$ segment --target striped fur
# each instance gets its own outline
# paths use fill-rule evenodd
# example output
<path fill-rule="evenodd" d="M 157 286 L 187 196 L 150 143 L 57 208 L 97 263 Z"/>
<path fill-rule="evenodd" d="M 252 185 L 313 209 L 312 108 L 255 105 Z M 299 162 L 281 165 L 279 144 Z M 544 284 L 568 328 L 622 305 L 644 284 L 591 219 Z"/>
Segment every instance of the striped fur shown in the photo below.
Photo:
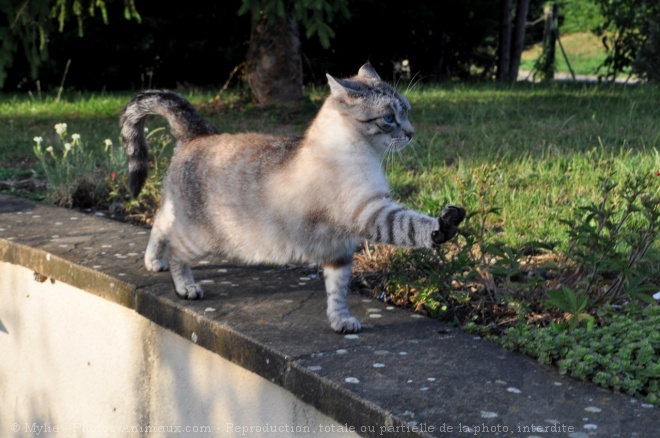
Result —
<path fill-rule="evenodd" d="M 317 263 L 323 266 L 328 298 L 328 317 L 332 328 L 340 333 L 360 331 L 360 323 L 350 316 L 346 303 L 353 252 L 360 239 L 404 247 L 432 248 L 452 237 L 466 213 L 459 206 L 446 209 L 440 218 L 429 217 L 401 206 L 393 200 L 381 165 L 384 154 L 402 149 L 412 140 L 414 130 L 408 119 L 409 102 L 391 86 L 381 80 L 368 63 L 352 78 L 338 79 L 328 75 L 331 94 L 302 138 L 284 138 L 252 133 L 230 135 L 218 133 L 183 97 L 169 91 L 148 91 L 137 96 L 127 105 L 121 117 L 122 137 L 127 151 L 132 194 L 137 197 L 146 177 L 146 143 L 143 130 L 145 117 L 152 113 L 167 118 L 177 143 L 163 190 L 163 202 L 155 220 L 145 255 L 145 266 L 152 271 L 170 269 L 177 294 L 183 298 L 194 299 L 202 297 L 203 291 L 194 281 L 190 268 L 190 261 L 210 253 L 221 253 L 252 263 Z"/>

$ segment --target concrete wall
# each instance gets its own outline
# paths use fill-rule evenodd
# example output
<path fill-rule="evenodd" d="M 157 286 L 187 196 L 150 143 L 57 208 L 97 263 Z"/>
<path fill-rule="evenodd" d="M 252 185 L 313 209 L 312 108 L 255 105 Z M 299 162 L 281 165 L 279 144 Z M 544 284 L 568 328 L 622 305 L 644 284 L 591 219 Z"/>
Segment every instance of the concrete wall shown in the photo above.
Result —
<path fill-rule="evenodd" d="M 44 278 L 21 266 L 0 262 L 0 410 L 0 436 L 15 437 L 48 436 L 87 437 L 150 436 L 259 436 L 308 436 L 324 432 L 323 436 L 357 436 L 342 432 L 342 426 L 271 382 L 224 359 L 162 328 L 131 310 L 58 281 Z"/>

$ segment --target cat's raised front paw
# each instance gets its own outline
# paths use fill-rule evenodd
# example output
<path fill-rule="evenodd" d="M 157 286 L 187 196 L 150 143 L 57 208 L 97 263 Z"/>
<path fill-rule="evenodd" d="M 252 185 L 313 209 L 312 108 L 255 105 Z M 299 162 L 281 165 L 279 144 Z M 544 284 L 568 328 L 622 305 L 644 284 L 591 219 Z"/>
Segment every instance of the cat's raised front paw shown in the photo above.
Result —
<path fill-rule="evenodd" d="M 466 218 L 466 212 L 464 208 L 459 206 L 449 204 L 444 207 L 438 220 L 439 224 L 439 229 L 432 232 L 432 242 L 437 246 L 453 238 L 458 233 L 458 225 Z"/>
<path fill-rule="evenodd" d="M 452 225 L 457 226 L 465 219 L 466 215 L 466 211 L 463 207 L 451 204 L 447 204 L 443 209 L 440 216 L 444 221 Z"/>
<path fill-rule="evenodd" d="M 334 331 L 338 333 L 345 334 L 356 333 L 361 330 L 361 324 L 356 318 L 352 317 L 348 317 L 332 321 L 331 322 L 331 326 Z"/>

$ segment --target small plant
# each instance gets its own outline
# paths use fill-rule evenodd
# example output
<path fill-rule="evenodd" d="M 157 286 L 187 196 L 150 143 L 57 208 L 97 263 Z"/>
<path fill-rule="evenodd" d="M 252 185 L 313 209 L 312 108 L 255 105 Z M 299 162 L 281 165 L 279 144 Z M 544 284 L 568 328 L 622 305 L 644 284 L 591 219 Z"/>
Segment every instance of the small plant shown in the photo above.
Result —
<path fill-rule="evenodd" d="M 598 330 L 592 330 L 587 327 L 577 327 L 570 332 L 554 325 L 543 328 L 535 328 L 524 323 L 507 329 L 501 337 L 490 338 L 509 349 L 517 350 L 536 358 L 541 362 L 558 366 L 559 372 L 634 396 L 652 404 L 660 405 L 660 335 L 657 330 L 660 319 L 660 306 L 654 305 L 642 308 L 631 304 L 622 311 L 607 307 L 603 317 L 603 323 Z"/>
<path fill-rule="evenodd" d="M 161 128 L 150 131 L 147 136 L 149 144 L 149 175 L 138 199 L 132 199 L 129 195 L 127 180 L 127 158 L 123 147 L 116 147 L 110 139 L 104 139 L 102 153 L 86 149 L 79 134 L 68 136 L 66 123 L 58 123 L 54 127 L 60 143 L 58 147 L 50 146 L 42 148 L 43 138 L 39 136 L 34 138 L 34 150 L 47 181 L 47 198 L 56 205 L 66 207 L 108 209 L 111 215 L 129 219 L 145 224 L 150 223 L 160 202 L 160 188 L 172 152 L 171 137 Z"/>
<path fill-rule="evenodd" d="M 655 303 L 647 293 L 658 288 L 648 281 L 644 271 L 648 252 L 658 235 L 660 219 L 659 179 L 657 175 L 625 175 L 621 184 L 614 180 L 614 174 L 611 170 L 609 174 L 600 178 L 601 197 L 600 202 L 594 202 L 578 208 L 574 213 L 573 219 L 563 221 L 567 226 L 570 245 L 566 253 L 566 259 L 575 265 L 566 264 L 562 283 L 588 296 L 594 305 L 621 303 L 631 300 L 640 300 L 650 303 Z"/>
<path fill-rule="evenodd" d="M 568 316 L 567 322 L 569 329 L 574 329 L 581 321 L 586 321 L 588 326 L 589 330 L 593 330 L 595 318 L 585 311 L 589 306 L 589 300 L 588 296 L 576 292 L 562 285 L 558 290 L 554 290 L 548 291 L 548 295 L 547 304 L 555 307 L 565 312 Z"/>
<path fill-rule="evenodd" d="M 520 249 L 513 249 L 497 239 L 499 209 L 494 207 L 498 188 L 493 182 L 500 177 L 498 165 L 483 165 L 471 170 L 469 174 L 459 181 L 459 191 L 464 194 L 466 204 L 475 206 L 468 214 L 457 238 L 435 252 L 396 250 L 388 260 L 386 288 L 392 301 L 398 304 L 443 320 L 463 325 L 467 322 L 478 322 L 497 330 L 498 323 L 508 325 L 526 317 L 532 307 L 529 301 L 540 295 L 544 281 L 532 268 L 531 258 L 542 251 L 553 248 L 551 244 L 531 243 Z"/>
<path fill-rule="evenodd" d="M 43 138 L 38 136 L 33 139 L 35 143 L 33 150 L 39 161 L 47 181 L 47 198 L 52 202 L 57 205 L 69 208 L 74 207 L 88 207 L 96 205 L 103 200 L 106 188 L 99 178 L 99 171 L 91 151 L 86 150 L 79 134 L 74 133 L 69 137 L 67 131 L 67 124 L 58 122 L 54 127 L 60 143 L 57 147 L 51 146 L 42 149 Z"/>

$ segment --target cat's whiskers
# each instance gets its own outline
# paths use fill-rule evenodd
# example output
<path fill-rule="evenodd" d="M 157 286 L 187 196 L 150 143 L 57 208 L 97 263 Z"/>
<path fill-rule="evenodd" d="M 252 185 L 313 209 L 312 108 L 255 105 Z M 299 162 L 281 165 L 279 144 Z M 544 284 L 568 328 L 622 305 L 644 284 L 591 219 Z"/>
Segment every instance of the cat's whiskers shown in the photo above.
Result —
<path fill-rule="evenodd" d="M 416 86 L 422 81 L 423 77 L 420 73 L 419 70 L 411 79 L 407 87 L 406 92 L 413 91 Z M 416 77 L 419 75 L 419 78 Z M 416 80 L 414 79 L 417 78 Z"/>
<path fill-rule="evenodd" d="M 391 161 L 391 169 L 393 169 L 395 164 L 396 155 L 398 155 L 403 162 L 403 158 L 402 151 L 407 145 L 406 143 L 402 144 L 400 143 L 401 139 L 392 138 L 389 142 L 382 159 L 381 164 L 385 163 L 384 169 L 387 174 L 389 162 Z"/>
<path fill-rule="evenodd" d="M 408 146 L 412 151 L 413 155 L 414 155 L 417 162 L 423 171 L 424 169 L 424 164 L 415 146 L 414 141 L 411 141 L 408 145 Z"/>

